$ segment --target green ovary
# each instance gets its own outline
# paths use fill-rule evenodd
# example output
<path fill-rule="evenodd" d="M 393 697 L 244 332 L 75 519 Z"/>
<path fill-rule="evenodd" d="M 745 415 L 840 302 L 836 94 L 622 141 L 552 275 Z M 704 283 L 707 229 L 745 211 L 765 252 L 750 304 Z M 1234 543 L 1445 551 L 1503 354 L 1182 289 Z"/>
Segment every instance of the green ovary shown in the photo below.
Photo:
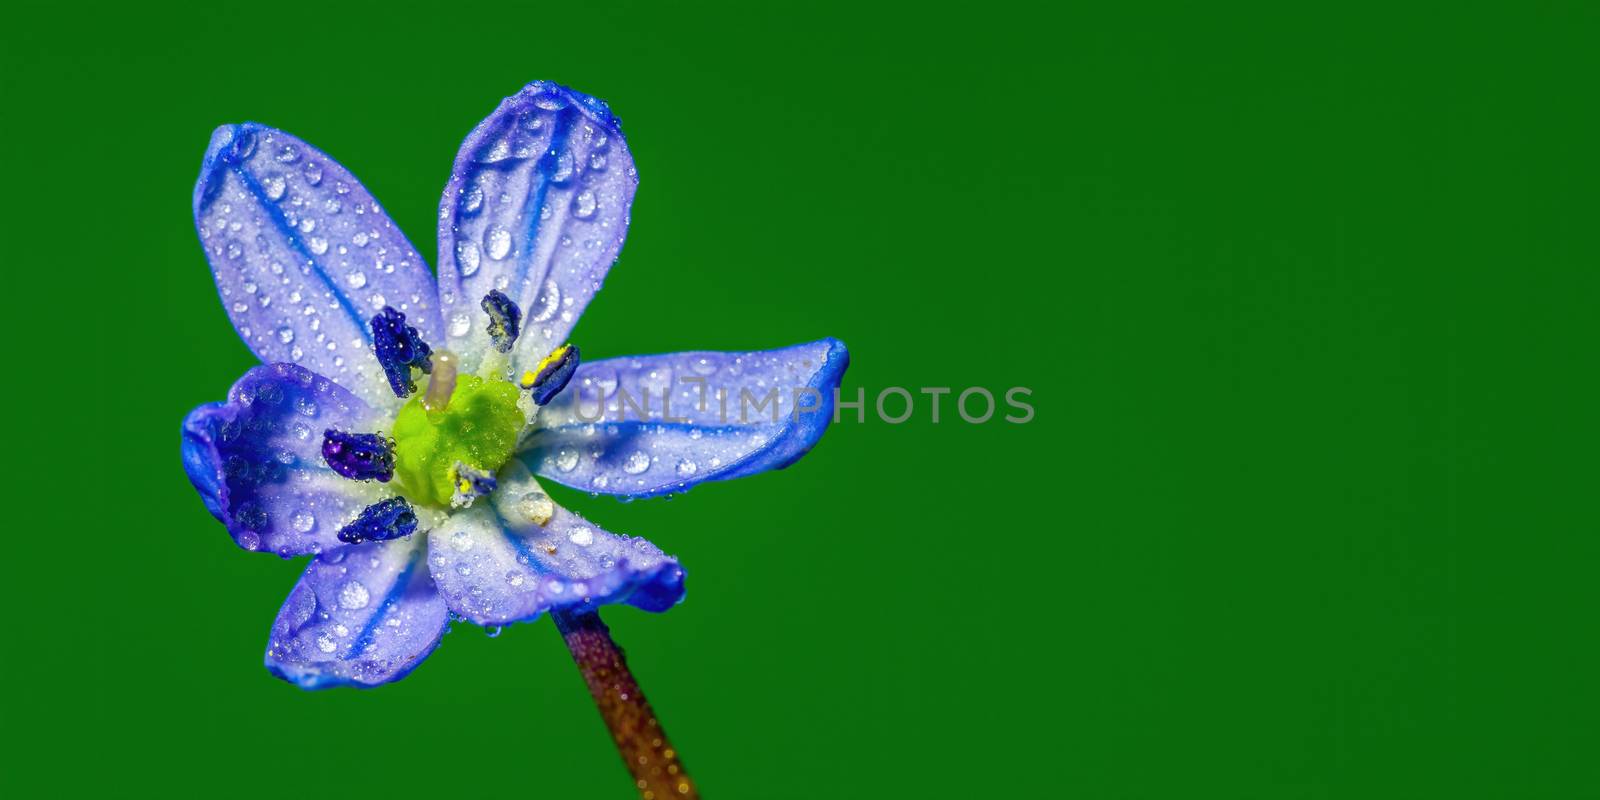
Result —
<path fill-rule="evenodd" d="M 448 506 L 453 493 L 455 463 L 460 462 L 492 474 L 513 455 L 518 436 L 527 421 L 517 404 L 519 391 L 515 385 L 502 381 L 486 381 L 473 375 L 460 375 L 445 409 L 438 411 L 425 410 L 419 395 L 405 404 L 396 418 L 393 430 L 396 458 L 395 473 L 408 497 L 421 505 Z"/>

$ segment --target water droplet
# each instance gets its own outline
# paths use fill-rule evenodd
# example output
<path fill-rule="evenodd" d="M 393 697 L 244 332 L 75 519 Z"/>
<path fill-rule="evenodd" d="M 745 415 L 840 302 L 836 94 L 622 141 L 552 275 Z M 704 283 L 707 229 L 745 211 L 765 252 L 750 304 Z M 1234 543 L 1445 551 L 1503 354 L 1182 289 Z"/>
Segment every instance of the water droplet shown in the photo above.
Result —
<path fill-rule="evenodd" d="M 590 160 L 590 169 L 594 171 L 603 171 L 607 165 L 607 156 L 603 153 L 599 152 L 591 153 Z"/>
<path fill-rule="evenodd" d="M 506 582 L 513 587 L 521 587 L 525 582 L 525 577 L 522 572 L 514 571 L 508 571 L 505 576 Z"/>
<path fill-rule="evenodd" d="M 327 239 L 313 236 L 308 239 L 308 246 L 312 253 L 316 255 L 321 255 L 326 253 L 329 245 Z"/>
<path fill-rule="evenodd" d="M 647 391 L 653 397 L 664 397 L 673 384 L 673 377 L 671 371 L 665 368 L 651 369 L 639 378 L 639 384 L 642 390 Z"/>
<path fill-rule="evenodd" d="M 254 131 L 240 127 L 235 127 L 233 138 L 223 159 L 236 164 L 249 158 L 254 153 L 257 139 Z"/>
<path fill-rule="evenodd" d="M 309 185 L 316 186 L 320 184 L 323 176 L 322 166 L 318 163 L 313 161 L 306 164 L 302 173 L 304 178 Z"/>
<path fill-rule="evenodd" d="M 501 635 L 504 627 L 497 625 L 493 626 L 489 626 L 485 628 L 486 635 L 490 638 L 495 638 Z"/>
<path fill-rule="evenodd" d="M 461 337 L 466 335 L 471 329 L 471 317 L 463 312 L 452 316 L 449 327 L 449 335 L 453 337 Z"/>
<path fill-rule="evenodd" d="M 469 534 L 465 530 L 455 532 L 451 537 L 450 542 L 452 549 L 462 553 L 473 549 L 475 543 Z"/>
<path fill-rule="evenodd" d="M 597 202 L 594 192 L 585 189 L 575 197 L 573 203 L 573 212 L 579 219 L 588 219 L 594 216 L 597 206 Z"/>
<path fill-rule="evenodd" d="M 560 287 L 555 281 L 547 279 L 541 292 L 534 302 L 529 319 L 535 322 L 542 322 L 551 319 L 559 309 L 561 297 Z"/>
<path fill-rule="evenodd" d="M 269 175 L 264 177 L 261 182 L 262 188 L 267 198 L 272 201 L 278 201 L 282 199 L 286 191 L 287 184 L 285 178 L 280 175 Z"/>
<path fill-rule="evenodd" d="M 509 232 L 504 228 L 498 225 L 493 225 L 488 228 L 485 234 L 484 247 L 489 257 L 495 260 L 504 259 L 509 253 L 511 249 L 511 238 Z"/>
<path fill-rule="evenodd" d="M 360 289 L 366 286 L 367 282 L 367 278 L 364 273 L 358 270 L 350 272 L 347 276 L 347 282 L 350 287 L 354 289 Z"/>
<path fill-rule="evenodd" d="M 571 448 L 563 448 L 557 453 L 555 461 L 557 468 L 564 472 L 570 472 L 577 467 L 579 456 L 577 451 Z"/>
<path fill-rule="evenodd" d="M 539 525 L 543 525 L 549 522 L 555 510 L 553 501 L 548 496 L 541 492 L 530 492 L 520 497 L 520 509 L 527 519 Z"/>
<path fill-rule="evenodd" d="M 291 144 L 285 144 L 279 151 L 276 157 L 279 162 L 284 163 L 292 163 L 299 158 L 299 152 L 298 148 Z"/>
<path fill-rule="evenodd" d="M 564 109 L 570 104 L 566 96 L 555 84 L 545 84 L 541 89 L 540 93 L 534 96 L 533 101 L 538 108 L 552 111 Z"/>
<path fill-rule="evenodd" d="M 600 398 L 608 398 L 617 391 L 619 384 L 619 379 L 616 371 L 610 367 L 597 365 L 589 370 L 588 380 L 592 380 Z"/>
<path fill-rule="evenodd" d="M 315 519 L 313 515 L 304 511 L 295 514 L 292 519 L 292 523 L 295 530 L 301 533 L 309 532 L 315 526 Z"/>
<path fill-rule="evenodd" d="M 295 333 L 291 327 L 284 326 L 277 329 L 276 334 L 278 340 L 283 344 L 290 344 L 294 341 Z"/>
<path fill-rule="evenodd" d="M 570 180 L 574 173 L 575 167 L 573 153 L 569 150 L 563 150 L 555 155 L 553 166 L 550 170 L 549 179 L 552 184 L 562 184 Z"/>
<path fill-rule="evenodd" d="M 337 648 L 337 644 L 333 637 L 327 633 L 322 633 L 316 640 L 316 644 L 319 650 L 324 653 L 333 653 Z"/>
<path fill-rule="evenodd" d="M 626 473 L 631 474 L 640 474 L 648 470 L 651 464 L 650 456 L 642 451 L 634 451 L 627 459 L 623 468 Z"/>
<path fill-rule="evenodd" d="M 459 204 L 460 213 L 464 216 L 470 216 L 475 214 L 481 209 L 484 199 L 484 191 L 475 181 L 463 191 Z"/>
<path fill-rule="evenodd" d="M 476 273 L 480 264 L 480 252 L 478 246 L 470 240 L 457 241 L 456 250 L 457 265 L 463 277 L 468 277 Z M 509 235 L 505 239 L 509 244 Z"/>
<path fill-rule="evenodd" d="M 703 356 L 695 358 L 691 361 L 691 368 L 697 375 L 707 376 L 713 374 L 717 369 L 717 365 L 708 358 Z"/>
<path fill-rule="evenodd" d="M 684 477 L 691 476 L 697 472 L 698 468 L 694 461 L 685 459 L 679 461 L 676 467 L 677 474 Z"/>
<path fill-rule="evenodd" d="M 586 527 L 578 527 L 571 531 L 568 536 L 569 541 L 576 545 L 583 547 L 588 547 L 593 543 L 594 539 L 592 530 Z"/>
<path fill-rule="evenodd" d="M 364 608 L 370 603 L 370 595 L 368 590 L 360 581 L 352 580 L 345 583 L 341 588 L 338 595 L 338 602 L 343 608 L 355 610 Z"/>

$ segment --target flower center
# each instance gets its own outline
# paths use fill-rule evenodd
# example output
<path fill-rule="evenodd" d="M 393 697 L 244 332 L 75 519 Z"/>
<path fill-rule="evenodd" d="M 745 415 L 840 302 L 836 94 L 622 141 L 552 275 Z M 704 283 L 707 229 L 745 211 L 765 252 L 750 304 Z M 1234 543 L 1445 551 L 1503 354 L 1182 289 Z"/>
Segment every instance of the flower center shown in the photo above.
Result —
<path fill-rule="evenodd" d="M 454 375 L 454 385 L 441 408 L 431 387 L 426 396 L 413 396 L 399 411 L 392 433 L 395 444 L 395 475 L 408 498 L 422 505 L 448 507 L 462 480 L 495 473 L 512 455 L 527 418 L 518 405 L 519 387 L 507 381 L 486 380 L 472 374 Z"/>

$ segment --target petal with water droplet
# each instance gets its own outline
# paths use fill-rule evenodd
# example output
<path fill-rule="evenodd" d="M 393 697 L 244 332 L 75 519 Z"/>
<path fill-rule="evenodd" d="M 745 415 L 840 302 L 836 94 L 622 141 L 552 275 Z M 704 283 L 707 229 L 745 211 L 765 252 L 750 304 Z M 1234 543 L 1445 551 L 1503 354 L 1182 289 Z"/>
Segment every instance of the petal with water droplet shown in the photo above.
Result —
<path fill-rule="evenodd" d="M 264 663 L 273 674 L 305 689 L 318 689 L 341 685 L 370 686 L 398 680 L 425 659 L 439 642 L 448 622 L 448 611 L 423 561 L 425 537 L 420 534 L 397 540 L 358 545 L 314 558 L 290 594 L 273 623 Z"/>
<path fill-rule="evenodd" d="M 194 195 L 195 224 L 225 308 L 246 344 L 265 362 L 295 362 L 342 383 L 375 407 L 391 407 L 396 402 L 370 349 L 370 320 L 386 302 L 402 311 L 428 342 L 444 341 L 435 285 L 423 259 L 355 177 L 323 153 L 287 133 L 253 123 L 218 127 L 206 152 Z"/>
<path fill-rule="evenodd" d="M 540 429 L 519 457 L 540 476 L 587 491 L 635 498 L 682 492 L 699 483 L 734 478 L 785 467 L 799 459 L 816 443 L 832 420 L 834 392 L 848 363 L 848 352 L 840 341 L 828 339 L 778 350 L 757 352 L 693 352 L 586 362 L 580 366 L 565 390 L 540 411 Z"/>
<path fill-rule="evenodd" d="M 524 467 L 514 462 L 500 472 L 501 484 L 491 499 L 456 514 L 429 534 L 429 566 L 441 594 L 453 612 L 483 626 L 530 620 L 551 609 L 588 608 L 624 602 L 649 611 L 664 611 L 684 597 L 683 571 L 678 562 L 645 539 L 616 536 L 551 502 Z M 539 503 L 530 503 L 529 496 L 539 497 Z"/>
<path fill-rule="evenodd" d="M 329 379 L 294 364 L 272 364 L 250 369 L 231 389 L 226 402 L 205 404 L 193 410 L 183 422 L 182 452 L 186 471 L 209 509 L 244 549 L 272 552 L 287 557 L 344 547 L 336 533 L 365 507 L 391 493 L 380 484 L 345 479 L 329 468 L 320 451 L 328 427 L 351 431 L 376 431 L 380 419 L 364 402 Z"/>
<path fill-rule="evenodd" d="M 638 176 L 618 121 L 602 101 L 550 82 L 533 82 L 505 101 L 469 134 L 460 149 L 441 201 L 438 239 L 441 298 L 451 310 L 477 315 L 479 301 L 493 288 L 503 291 L 538 324 L 528 324 L 512 354 L 513 365 L 522 370 L 561 345 L 599 286 L 623 245 Z M 485 325 L 451 330 L 451 349 L 463 355 L 468 369 L 473 369 L 490 344 Z"/>

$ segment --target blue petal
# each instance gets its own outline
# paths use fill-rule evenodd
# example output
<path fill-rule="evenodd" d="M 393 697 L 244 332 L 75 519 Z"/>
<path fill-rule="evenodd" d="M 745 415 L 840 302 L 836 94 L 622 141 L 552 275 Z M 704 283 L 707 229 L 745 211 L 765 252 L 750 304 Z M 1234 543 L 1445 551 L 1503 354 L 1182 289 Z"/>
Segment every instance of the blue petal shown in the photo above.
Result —
<path fill-rule="evenodd" d="M 613 535 L 554 503 L 516 462 L 501 473 L 501 486 L 490 502 L 479 502 L 429 533 L 429 565 L 439 590 L 453 612 L 483 626 L 530 620 L 551 609 L 595 607 L 623 602 L 650 611 L 663 611 L 680 601 L 684 593 L 684 573 L 678 562 L 644 539 Z"/>
<path fill-rule="evenodd" d="M 828 339 L 775 351 L 739 353 L 697 352 L 585 362 L 565 392 L 540 411 L 540 429 L 521 458 L 539 475 L 587 491 L 644 498 L 681 491 L 701 482 L 734 478 L 789 466 L 814 445 L 832 420 L 834 395 L 849 358 L 843 343 Z"/>
<path fill-rule="evenodd" d="M 387 304 L 401 310 L 427 341 L 443 340 L 436 288 L 423 259 L 355 177 L 323 153 L 291 135 L 251 122 L 217 128 L 205 155 L 193 198 L 196 227 L 227 312 L 247 346 L 265 362 L 296 362 L 338 381 L 378 408 L 396 405 L 371 350 L 370 319 Z"/>
<path fill-rule="evenodd" d="M 404 539 L 363 544 L 320 555 L 311 561 L 274 621 L 264 662 L 273 674 L 308 690 L 342 685 L 368 687 L 400 679 L 431 653 L 446 629 L 449 614 L 423 562 L 423 536 L 414 536 Z"/>
<path fill-rule="evenodd" d="M 222 521 L 237 543 L 246 549 L 271 551 L 287 557 L 342 547 L 336 533 L 366 506 L 385 496 L 380 484 L 354 481 L 341 477 L 325 464 L 321 448 L 326 428 L 369 430 L 378 422 L 369 408 L 358 398 L 329 379 L 292 364 L 270 364 L 251 369 L 230 389 L 228 402 L 205 404 L 193 410 L 183 422 L 182 450 L 185 469 L 212 514 Z"/>
<path fill-rule="evenodd" d="M 505 101 L 467 136 L 460 149 L 441 201 L 438 237 L 440 297 L 448 324 L 451 349 L 462 355 L 465 369 L 475 369 L 482 354 L 491 347 L 487 317 L 479 305 L 491 290 L 501 290 L 523 311 L 522 332 L 512 351 L 512 365 L 519 370 L 528 368 L 561 344 L 600 285 L 623 244 L 638 176 L 618 122 L 602 101 L 553 83 L 535 81 Z"/>

